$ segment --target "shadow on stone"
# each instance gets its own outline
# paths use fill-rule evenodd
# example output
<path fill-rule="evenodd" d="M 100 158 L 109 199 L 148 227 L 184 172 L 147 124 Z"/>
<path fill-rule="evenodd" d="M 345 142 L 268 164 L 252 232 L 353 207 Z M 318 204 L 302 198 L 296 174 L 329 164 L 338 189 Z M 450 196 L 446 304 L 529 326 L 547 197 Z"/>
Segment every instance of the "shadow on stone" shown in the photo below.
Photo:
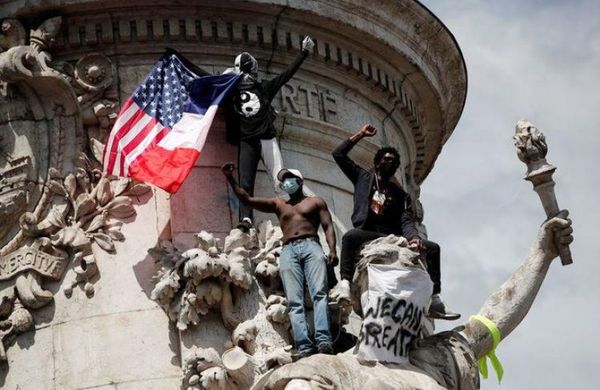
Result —
<path fill-rule="evenodd" d="M 139 286 L 150 301 L 151 299 L 151 293 L 155 285 L 155 281 L 154 278 L 160 268 L 153 257 L 146 253 L 145 257 L 134 265 L 133 268 L 134 274 Z M 174 323 L 168 319 L 167 313 L 164 318 L 168 321 L 169 347 L 173 354 L 171 360 L 171 364 L 181 366 L 181 356 L 180 341 L 178 331 Z M 159 237 L 164 237 L 170 235 L 168 224 L 160 234 Z M 160 244 L 158 242 L 155 246 Z"/>

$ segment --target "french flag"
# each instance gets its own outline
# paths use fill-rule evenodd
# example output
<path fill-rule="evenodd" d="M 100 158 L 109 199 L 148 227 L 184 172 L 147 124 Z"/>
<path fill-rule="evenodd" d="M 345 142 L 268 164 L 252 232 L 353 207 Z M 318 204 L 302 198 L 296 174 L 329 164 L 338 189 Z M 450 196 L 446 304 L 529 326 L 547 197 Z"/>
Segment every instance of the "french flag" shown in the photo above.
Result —
<path fill-rule="evenodd" d="M 106 143 L 103 159 L 104 173 L 129 177 L 152 184 L 174 194 L 177 191 L 191 170 L 203 147 L 212 123 L 219 106 L 235 88 L 240 78 L 239 74 L 232 73 L 214 76 L 201 76 L 206 74 L 173 50 L 168 49 L 152 69 L 142 84 L 136 88 L 133 94 L 123 105 Z"/>

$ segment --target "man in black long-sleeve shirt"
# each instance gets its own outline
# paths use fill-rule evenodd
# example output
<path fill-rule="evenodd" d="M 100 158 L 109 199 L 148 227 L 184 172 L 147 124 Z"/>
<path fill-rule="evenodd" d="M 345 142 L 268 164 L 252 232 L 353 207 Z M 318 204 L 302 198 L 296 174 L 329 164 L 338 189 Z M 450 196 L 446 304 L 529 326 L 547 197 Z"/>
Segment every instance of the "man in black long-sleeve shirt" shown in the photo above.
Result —
<path fill-rule="evenodd" d="M 331 294 L 340 296 L 349 295 L 350 285 L 354 275 L 357 258 L 362 247 L 367 242 L 391 234 L 405 237 L 420 251 L 425 250 L 428 271 L 434 284 L 432 300 L 429 313 L 431 317 L 451 320 L 458 319 L 461 315 L 447 310 L 439 295 L 441 288 L 440 261 L 440 246 L 434 242 L 421 239 L 415 226 L 411 209 L 410 196 L 392 179 L 400 164 L 400 156 L 396 149 L 389 147 L 381 148 L 374 157 L 375 172 L 370 172 L 359 166 L 347 156 L 350 151 L 363 137 L 373 137 L 377 131 L 372 125 L 365 125 L 354 135 L 340 144 L 332 153 L 337 164 L 354 185 L 354 207 L 351 219 L 354 227 L 342 237 L 342 245 L 340 270 L 342 279 Z"/>
<path fill-rule="evenodd" d="M 270 80 L 258 80 L 258 63 L 255 58 L 246 52 L 239 54 L 235 60 L 235 71 L 242 74 L 242 78 L 228 105 L 226 125 L 228 142 L 239 144 L 238 159 L 238 170 L 240 186 L 253 197 L 258 162 L 261 158 L 261 154 L 274 183 L 279 183 L 273 178 L 283 167 L 279 147 L 275 138 L 276 133 L 273 123 L 277 115 L 271 104 L 274 98 L 282 86 L 288 82 L 299 68 L 314 45 L 313 41 L 307 35 L 302 42 L 302 49 L 294 61 L 278 76 Z M 251 227 L 253 215 L 252 208 L 240 203 L 239 214 L 239 228 L 247 230 Z"/>

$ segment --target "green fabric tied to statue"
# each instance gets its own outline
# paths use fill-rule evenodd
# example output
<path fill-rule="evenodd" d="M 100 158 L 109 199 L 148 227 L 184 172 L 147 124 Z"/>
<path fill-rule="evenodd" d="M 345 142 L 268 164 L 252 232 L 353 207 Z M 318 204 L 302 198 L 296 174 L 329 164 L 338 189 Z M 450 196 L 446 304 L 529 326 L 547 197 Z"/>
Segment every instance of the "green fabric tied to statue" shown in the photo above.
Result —
<path fill-rule="evenodd" d="M 476 320 L 484 324 L 492 336 L 493 342 L 492 349 L 478 361 L 478 365 L 479 371 L 483 378 L 488 379 L 488 374 L 487 359 L 489 358 L 493 368 L 496 372 L 499 384 L 501 382 L 504 372 L 503 366 L 495 354 L 495 350 L 501 339 L 501 336 L 498 328 L 492 321 L 485 317 L 480 315 L 475 315 L 470 317 L 471 320 Z"/>

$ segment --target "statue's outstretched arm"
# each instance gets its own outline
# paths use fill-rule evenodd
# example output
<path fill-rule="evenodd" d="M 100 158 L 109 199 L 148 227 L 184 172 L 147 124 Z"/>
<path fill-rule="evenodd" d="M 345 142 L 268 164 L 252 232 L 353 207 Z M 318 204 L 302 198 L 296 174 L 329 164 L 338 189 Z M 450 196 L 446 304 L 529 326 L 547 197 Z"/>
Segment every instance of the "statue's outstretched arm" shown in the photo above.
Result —
<path fill-rule="evenodd" d="M 567 211 L 563 211 L 555 217 L 545 222 L 540 229 L 538 236 L 524 262 L 498 290 L 487 299 L 478 314 L 488 318 L 497 326 L 502 339 L 506 338 L 522 320 L 528 312 L 540 288 L 552 260 L 558 256 L 560 246 L 567 245 L 573 241 L 571 224 Z M 477 320 L 470 320 L 461 332 L 466 337 L 478 360 L 492 349 L 492 336 L 486 327 Z"/>

